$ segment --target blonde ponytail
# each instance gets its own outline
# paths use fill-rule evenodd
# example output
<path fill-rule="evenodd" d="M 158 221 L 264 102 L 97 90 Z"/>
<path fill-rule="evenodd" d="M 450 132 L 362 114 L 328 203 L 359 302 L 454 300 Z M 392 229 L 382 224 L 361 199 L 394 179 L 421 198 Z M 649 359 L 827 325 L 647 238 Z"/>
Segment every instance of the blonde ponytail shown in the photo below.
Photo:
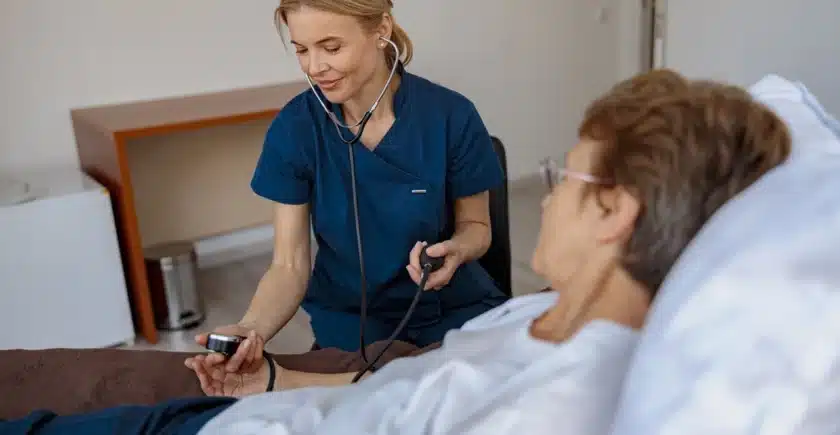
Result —
<path fill-rule="evenodd" d="M 391 40 L 396 44 L 400 51 L 402 63 L 407 66 L 413 58 L 413 45 L 411 39 L 403 28 L 394 22 L 392 32 Z M 388 52 L 386 59 L 389 67 L 393 66 L 395 52 Z"/>

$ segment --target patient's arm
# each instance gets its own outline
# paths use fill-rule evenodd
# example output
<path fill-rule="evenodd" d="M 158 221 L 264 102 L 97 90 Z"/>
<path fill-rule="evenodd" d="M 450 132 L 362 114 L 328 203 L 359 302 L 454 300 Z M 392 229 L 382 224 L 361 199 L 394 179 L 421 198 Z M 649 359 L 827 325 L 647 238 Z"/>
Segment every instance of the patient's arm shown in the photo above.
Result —
<path fill-rule="evenodd" d="M 304 370 L 297 370 L 286 368 L 282 365 L 276 363 L 277 375 L 275 382 L 275 390 L 304 388 L 315 386 L 338 386 L 350 384 L 358 372 L 353 370 L 360 370 L 367 365 L 357 353 L 344 352 L 333 349 L 325 349 L 321 351 L 309 352 L 310 356 L 320 352 L 324 352 L 323 357 L 334 360 L 339 358 L 328 358 L 328 352 L 334 352 L 339 355 L 355 355 L 354 361 L 345 361 L 346 367 L 351 371 L 342 371 L 334 373 L 316 373 Z M 395 341 L 391 347 L 383 356 L 382 361 L 389 362 L 400 358 L 416 356 L 439 348 L 441 343 L 435 343 L 423 348 L 417 348 L 402 341 Z M 386 342 L 378 342 L 367 347 L 368 355 L 376 355 Z M 362 381 L 370 376 L 370 371 L 361 377 Z M 266 375 L 263 385 L 267 385 L 268 373 L 266 368 Z M 292 361 L 286 358 L 286 362 Z"/>
<path fill-rule="evenodd" d="M 275 381 L 275 390 L 284 390 L 319 386 L 334 386 L 349 385 L 354 377 L 356 376 L 357 372 L 353 372 L 330 374 L 313 373 L 284 369 L 277 365 L 277 377 Z M 363 380 L 371 374 L 368 372 L 362 378 Z"/>
<path fill-rule="evenodd" d="M 266 392 L 270 376 L 270 369 L 268 364 L 263 364 L 257 372 L 248 372 L 242 371 L 230 373 L 223 366 L 206 362 L 206 355 L 199 355 L 185 362 L 189 368 L 194 370 L 198 378 L 202 391 L 209 396 L 226 396 L 241 397 Z M 349 385 L 357 372 L 321 374 L 287 369 L 272 360 L 276 373 L 273 390 L 278 391 L 312 387 L 324 387 Z"/>
<path fill-rule="evenodd" d="M 308 358 L 320 353 L 322 358 L 333 361 L 341 361 L 344 357 L 352 356 L 352 358 L 344 361 L 343 366 L 347 369 L 331 373 L 316 373 L 306 369 L 299 369 L 285 368 L 277 370 L 277 378 L 275 382 L 275 389 L 293 389 L 314 386 L 333 386 L 348 385 L 359 371 L 367 365 L 358 352 L 351 353 L 332 349 L 324 349 L 319 351 L 309 352 Z M 396 359 L 417 356 L 439 348 L 441 344 L 440 342 L 432 344 L 423 348 L 419 348 L 401 341 L 395 341 L 382 356 L 380 367 Z M 382 341 L 370 345 L 366 348 L 368 355 L 375 355 L 379 353 L 386 342 Z M 287 367 L 294 366 L 294 357 L 287 355 L 278 367 Z M 360 379 L 366 379 L 372 373 L 368 372 Z"/>
<path fill-rule="evenodd" d="M 349 385 L 358 372 L 352 371 L 333 373 L 315 373 L 302 370 L 294 370 L 286 368 L 275 362 L 277 376 L 274 382 L 275 391 L 311 387 L 327 387 L 345 385 Z M 395 341 L 392 347 L 383 356 L 383 360 L 390 362 L 396 359 L 420 355 L 439 348 L 441 343 L 435 343 L 420 349 L 399 341 Z M 374 355 L 379 352 L 379 347 L 386 343 L 379 342 L 367 347 L 369 355 Z M 366 365 L 359 356 L 358 360 L 348 364 L 350 369 L 358 368 L 360 370 Z M 263 386 L 268 384 L 268 372 L 266 368 L 265 375 Z M 372 374 L 368 372 L 363 375 L 361 379 L 366 379 Z M 322 352 L 336 352 L 336 349 L 326 349 Z M 309 352 L 313 354 L 317 352 Z"/>
<path fill-rule="evenodd" d="M 321 386 L 338 386 L 350 384 L 356 373 L 367 365 L 358 352 L 347 352 L 336 349 L 323 349 L 298 355 L 277 355 L 274 362 L 276 374 L 274 385 L 275 391 Z M 221 395 L 238 397 L 266 392 L 269 378 L 269 369 L 267 364 L 262 364 L 259 371 L 255 373 L 247 373 L 243 372 L 229 373 L 219 364 L 203 364 L 206 353 L 195 357 L 184 363 L 197 374 L 202 391 L 209 396 Z M 408 343 L 395 341 L 386 351 L 381 360 L 387 363 L 399 358 L 416 356 L 438 348 L 440 344 L 436 343 L 421 349 Z M 377 355 L 386 343 L 382 341 L 367 346 L 368 355 Z M 330 370 L 327 366 L 331 366 L 339 370 Z"/>

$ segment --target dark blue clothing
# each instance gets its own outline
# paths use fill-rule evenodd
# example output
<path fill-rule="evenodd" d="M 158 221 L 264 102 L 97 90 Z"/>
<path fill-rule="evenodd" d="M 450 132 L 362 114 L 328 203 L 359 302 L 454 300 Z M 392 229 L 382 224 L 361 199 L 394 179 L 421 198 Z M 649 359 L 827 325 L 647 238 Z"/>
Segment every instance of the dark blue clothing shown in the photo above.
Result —
<path fill-rule="evenodd" d="M 418 240 L 433 243 L 449 239 L 454 233 L 454 200 L 492 189 L 504 182 L 501 166 L 492 146 L 491 137 L 474 106 L 465 96 L 402 70 L 402 81 L 394 97 L 395 123 L 372 151 L 359 142 L 354 146 L 358 200 L 370 318 L 368 343 L 389 336 L 407 309 L 417 288 L 405 269 L 411 249 Z M 349 149 L 338 137 L 337 129 L 309 89 L 293 99 L 282 109 L 267 132 L 264 147 L 252 180 L 252 188 L 258 195 L 280 203 L 295 204 L 309 203 L 318 250 L 303 307 L 312 317 L 317 344 L 351 351 L 359 349 L 358 323 L 350 327 L 360 312 L 360 274 L 352 200 Z M 421 337 L 420 346 L 441 340 L 446 330 L 459 327 L 468 319 L 504 302 L 507 298 L 477 261 L 462 265 L 442 291 L 425 292 L 402 338 Z M 344 122 L 339 105 L 331 104 L 333 112 Z M 341 129 L 347 139 L 353 135 L 347 130 Z"/>
<path fill-rule="evenodd" d="M 468 320 L 477 316 L 497 305 L 496 300 L 491 299 L 449 310 L 436 321 L 427 325 L 417 324 L 406 327 L 397 339 L 414 344 L 421 347 L 440 341 L 447 331 L 458 328 Z M 347 340 L 348 335 L 358 343 L 358 337 L 360 317 L 358 313 L 343 312 L 326 310 L 312 303 L 308 308 L 308 313 L 311 318 L 311 324 L 319 347 L 323 348 L 332 347 L 338 347 Z M 366 323 L 365 338 L 368 343 L 388 339 L 395 329 L 398 322 L 386 321 L 368 316 Z"/>
<path fill-rule="evenodd" d="M 49 411 L 36 411 L 21 419 L 6 421 L 0 420 L 0 435 L 107 435 L 195 435 L 208 422 L 235 402 L 234 398 L 203 397 L 198 398 L 174 400 L 151 406 L 120 406 L 89 413 L 61 416 Z"/>

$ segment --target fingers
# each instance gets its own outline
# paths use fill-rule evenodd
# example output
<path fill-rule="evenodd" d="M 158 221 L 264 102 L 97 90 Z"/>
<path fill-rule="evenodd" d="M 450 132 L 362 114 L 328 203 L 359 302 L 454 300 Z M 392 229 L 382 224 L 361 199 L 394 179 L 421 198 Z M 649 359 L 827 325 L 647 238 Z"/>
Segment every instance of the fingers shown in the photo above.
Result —
<path fill-rule="evenodd" d="M 424 290 L 439 290 L 449 283 L 451 276 L 452 275 L 443 269 L 442 269 L 430 275 Z"/>
<path fill-rule="evenodd" d="M 428 256 L 435 257 L 442 257 L 450 255 L 450 243 L 447 239 L 447 241 L 442 242 L 429 246 L 426 251 Z"/>
<path fill-rule="evenodd" d="M 231 325 L 223 326 L 215 329 L 213 332 L 217 334 L 240 337 L 243 339 L 247 339 L 249 333 L 253 331 L 253 327 L 244 326 L 240 324 L 233 324 Z"/>
<path fill-rule="evenodd" d="M 238 324 L 233 324 L 216 328 L 213 332 L 220 334 L 229 335 L 240 335 L 244 334 L 247 330 L 242 326 Z M 209 333 L 203 333 L 195 336 L 196 343 L 202 346 L 206 346 L 209 337 Z"/>
<path fill-rule="evenodd" d="M 427 246 L 427 242 L 416 242 L 411 251 L 410 252 L 410 260 L 409 264 L 413 267 L 419 270 L 420 268 L 420 254 L 423 248 L 423 247 Z"/>
<path fill-rule="evenodd" d="M 216 366 L 221 365 L 225 362 L 226 358 L 224 354 L 218 353 L 209 353 L 204 358 L 204 364 L 208 366 Z"/>
<path fill-rule="evenodd" d="M 251 373 L 258 370 L 261 366 L 262 362 L 262 357 L 264 346 L 264 341 L 261 336 L 254 331 L 250 331 L 244 340 L 241 344 L 234 355 L 227 361 L 225 369 L 228 373 L 233 373 L 240 372 Z"/>
<path fill-rule="evenodd" d="M 264 343 L 261 337 L 253 331 L 249 335 L 247 341 L 250 342 L 248 355 L 244 364 L 246 372 L 253 372 L 259 369 L 262 362 L 262 358 Z"/>
<path fill-rule="evenodd" d="M 264 340 L 255 332 L 251 331 L 240 345 L 235 354 L 230 357 L 220 353 L 210 353 L 188 358 L 184 361 L 185 367 L 195 370 L 195 365 L 200 364 L 204 366 L 208 373 L 217 368 L 226 373 L 231 373 L 244 372 L 249 373 L 259 370 L 263 361 Z"/>
<path fill-rule="evenodd" d="M 414 246 L 411 250 L 409 254 L 409 263 L 407 267 L 410 276 L 415 283 L 419 285 L 421 265 L 420 264 L 420 254 L 424 246 L 426 246 L 426 242 L 416 242 Z"/>
<path fill-rule="evenodd" d="M 430 275 L 428 279 L 424 290 L 439 290 L 448 284 L 455 272 L 458 266 L 458 261 L 449 256 L 445 259 L 443 267 Z"/>
<path fill-rule="evenodd" d="M 203 360 L 202 355 L 200 355 L 190 359 L 190 363 L 199 380 L 200 386 L 205 395 L 212 396 L 216 395 L 216 390 L 208 372 L 202 361 Z"/>
<path fill-rule="evenodd" d="M 409 263 L 406 268 L 411 278 L 415 283 L 419 285 L 421 277 L 420 254 L 424 246 L 428 244 L 425 242 L 416 242 L 409 255 Z"/>
<path fill-rule="evenodd" d="M 421 277 L 421 272 L 417 269 L 410 265 L 409 264 L 406 268 L 406 269 L 410 277 L 415 283 L 419 285 Z"/>
<path fill-rule="evenodd" d="M 240 345 L 237 350 L 232 357 L 228 360 L 225 368 L 228 373 L 234 373 L 240 370 L 240 368 L 247 358 L 249 354 L 251 346 L 253 348 L 253 344 L 251 339 L 245 339 Z"/>
<path fill-rule="evenodd" d="M 422 277 L 422 269 L 420 263 L 420 254 L 425 246 L 427 254 L 432 257 L 445 257 L 444 265 L 440 270 L 433 272 L 428 278 L 423 290 L 439 290 L 443 287 L 448 284 L 452 276 L 459 265 L 457 257 L 457 253 L 453 248 L 451 239 L 429 246 L 426 242 L 417 242 L 411 250 L 409 264 L 406 269 L 409 275 L 414 282 L 419 285 Z"/>
<path fill-rule="evenodd" d="M 263 354 L 264 340 L 254 331 L 248 331 L 245 339 L 234 354 L 229 358 L 220 353 L 210 353 L 198 355 L 184 359 L 184 365 L 195 372 L 203 392 L 209 396 L 226 395 L 225 388 L 230 388 L 231 376 L 239 376 L 246 372 L 254 372 L 259 370 L 263 361 Z"/>
<path fill-rule="evenodd" d="M 263 355 L 265 347 L 265 342 L 263 338 L 256 333 L 256 345 L 254 348 L 254 361 L 252 362 L 253 366 L 253 371 L 258 370 L 264 362 Z"/>
<path fill-rule="evenodd" d="M 209 333 L 203 333 L 195 336 L 195 342 L 200 345 L 205 347 L 208 339 Z"/>
<path fill-rule="evenodd" d="M 255 334 L 251 331 L 243 344 L 247 344 L 242 362 L 241 369 L 246 371 L 250 369 L 252 365 L 253 361 L 254 350 L 257 346 Z"/>
<path fill-rule="evenodd" d="M 224 387 L 229 375 L 226 372 L 224 367 L 220 365 L 208 364 L 207 357 L 197 356 L 195 364 L 199 373 L 200 371 L 200 383 L 202 376 L 208 385 L 205 393 L 208 395 L 225 395 L 226 393 Z"/>
<path fill-rule="evenodd" d="M 208 354 L 203 354 L 193 357 L 189 357 L 184 361 L 184 365 L 188 368 L 194 370 L 196 365 L 200 364 L 204 366 L 208 369 L 220 365 L 224 360 L 224 356 L 220 354 L 212 353 Z"/>
<path fill-rule="evenodd" d="M 206 365 L 202 365 L 208 374 L 210 379 L 214 383 L 214 387 L 222 385 L 228 375 L 223 368 L 219 366 L 215 366 L 209 367 Z"/>
<path fill-rule="evenodd" d="M 454 272 L 454 268 L 445 264 L 444 267 L 430 274 L 425 283 L 424 290 L 439 290 L 449 282 Z M 419 285 L 422 277 L 422 272 L 418 270 L 414 270 L 411 266 L 407 267 L 408 272 L 412 279 Z"/>

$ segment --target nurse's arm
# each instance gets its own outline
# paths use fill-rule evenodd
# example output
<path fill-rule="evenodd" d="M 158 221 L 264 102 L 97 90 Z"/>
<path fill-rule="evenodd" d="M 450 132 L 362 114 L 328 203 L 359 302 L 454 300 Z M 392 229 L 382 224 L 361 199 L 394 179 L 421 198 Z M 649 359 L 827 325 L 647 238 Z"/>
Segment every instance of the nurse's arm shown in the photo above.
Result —
<path fill-rule="evenodd" d="M 455 220 L 455 230 L 451 240 L 457 248 L 462 262 L 469 262 L 481 258 L 489 248 L 492 240 L 490 228 L 489 195 L 488 190 L 477 194 L 456 199 L 454 208 Z"/>
<path fill-rule="evenodd" d="M 253 329 L 266 341 L 270 340 L 296 313 L 304 297 L 311 270 L 310 211 L 308 204 L 292 205 L 277 203 L 274 209 L 274 250 L 271 264 L 259 283 L 257 289 L 248 309 L 239 323 Z"/>

